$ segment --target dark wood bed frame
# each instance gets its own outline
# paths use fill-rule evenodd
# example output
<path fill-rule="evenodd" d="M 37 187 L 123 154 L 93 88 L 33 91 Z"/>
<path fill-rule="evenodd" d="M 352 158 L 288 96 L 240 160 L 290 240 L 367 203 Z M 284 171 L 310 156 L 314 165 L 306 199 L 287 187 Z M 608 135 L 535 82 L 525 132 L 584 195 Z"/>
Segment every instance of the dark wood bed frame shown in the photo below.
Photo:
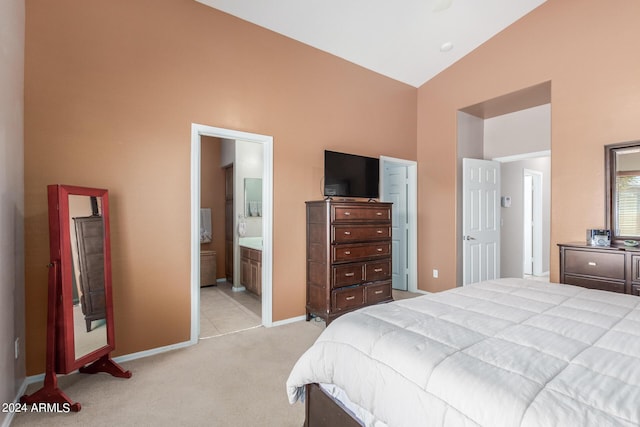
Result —
<path fill-rule="evenodd" d="M 315 383 L 305 385 L 305 420 L 304 427 L 361 427 L 364 425 L 354 417 L 343 405 L 328 394 Z"/>

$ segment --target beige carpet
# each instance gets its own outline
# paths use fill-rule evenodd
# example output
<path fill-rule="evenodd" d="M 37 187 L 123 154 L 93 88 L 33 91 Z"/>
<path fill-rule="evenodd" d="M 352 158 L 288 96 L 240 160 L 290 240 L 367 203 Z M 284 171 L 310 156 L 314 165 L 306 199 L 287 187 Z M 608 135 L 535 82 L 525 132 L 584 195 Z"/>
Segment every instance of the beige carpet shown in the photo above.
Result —
<path fill-rule="evenodd" d="M 15 416 L 11 426 L 206 426 L 301 427 L 304 420 L 304 404 L 288 405 L 285 383 L 291 369 L 298 358 L 315 340 L 324 328 L 324 321 L 313 320 L 309 322 L 302 321 L 272 328 L 261 327 L 202 339 L 198 345 L 124 363 L 123 367 L 132 371 L 133 375 L 131 379 L 118 379 L 105 374 L 92 375 L 76 374 L 59 377 L 59 387 L 72 399 L 81 403 L 82 409 L 77 413 L 20 413 Z M 222 287 L 206 291 L 218 312 L 225 312 L 235 308 L 236 303 L 228 305 L 230 298 L 248 308 L 241 310 L 258 320 L 259 304 L 237 299 L 242 297 Z M 412 298 L 419 294 L 393 290 L 394 299 Z M 41 387 L 40 383 L 28 386 L 27 395 Z M 227 291 L 227 297 L 218 294 L 219 290 Z M 207 304 L 202 303 L 203 310 L 207 310 Z"/>
<path fill-rule="evenodd" d="M 92 375 L 76 374 L 59 377 L 60 388 L 71 398 L 81 403 L 81 412 L 65 414 L 23 413 L 15 415 L 12 426 L 253 426 L 301 427 L 304 419 L 304 404 L 291 405 L 287 401 L 285 382 L 295 361 L 313 343 L 324 327 L 324 322 L 301 322 L 270 328 L 257 328 L 200 341 L 198 345 L 124 363 L 123 367 L 132 371 L 133 375 L 131 379 L 118 379 L 105 374 Z M 36 391 L 42 384 L 34 384 L 28 387 L 27 394 Z"/>

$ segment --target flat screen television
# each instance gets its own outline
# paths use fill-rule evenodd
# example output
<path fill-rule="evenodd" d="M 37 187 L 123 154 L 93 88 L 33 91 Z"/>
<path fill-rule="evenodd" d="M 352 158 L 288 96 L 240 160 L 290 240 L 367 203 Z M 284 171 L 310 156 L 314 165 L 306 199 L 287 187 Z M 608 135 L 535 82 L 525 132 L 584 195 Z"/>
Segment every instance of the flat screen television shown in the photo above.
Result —
<path fill-rule="evenodd" d="M 375 199 L 379 197 L 379 159 L 356 155 L 325 150 L 324 167 L 324 196 L 329 197 L 362 198 Z"/>

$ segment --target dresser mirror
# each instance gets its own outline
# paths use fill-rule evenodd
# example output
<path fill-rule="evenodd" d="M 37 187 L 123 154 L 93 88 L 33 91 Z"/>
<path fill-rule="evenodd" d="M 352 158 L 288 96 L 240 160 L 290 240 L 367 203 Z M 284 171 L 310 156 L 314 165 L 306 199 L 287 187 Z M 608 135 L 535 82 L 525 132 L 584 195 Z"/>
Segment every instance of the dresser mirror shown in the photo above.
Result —
<path fill-rule="evenodd" d="M 612 240 L 640 240 L 640 141 L 633 141 L 605 146 L 606 208 L 607 225 L 612 233 Z"/>
<path fill-rule="evenodd" d="M 109 354 L 115 347 L 111 277 L 109 210 L 108 190 L 64 185 L 49 185 L 48 190 L 50 267 L 48 289 L 47 344 L 44 386 L 34 394 L 22 396 L 21 403 L 67 403 L 71 411 L 80 411 L 80 404 L 69 399 L 57 386 L 56 373 L 67 374 L 76 370 L 89 374 L 105 372 L 117 377 L 130 378 L 132 373 L 124 370 L 110 358 Z"/>

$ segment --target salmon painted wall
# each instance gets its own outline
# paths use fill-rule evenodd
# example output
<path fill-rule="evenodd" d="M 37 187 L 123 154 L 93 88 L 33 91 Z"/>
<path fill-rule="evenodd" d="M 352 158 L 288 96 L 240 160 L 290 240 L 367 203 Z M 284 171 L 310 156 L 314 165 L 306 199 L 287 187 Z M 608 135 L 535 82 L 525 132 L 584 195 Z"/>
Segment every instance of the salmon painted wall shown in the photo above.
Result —
<path fill-rule="evenodd" d="M 201 136 L 201 207 L 211 209 L 212 240 L 208 243 L 204 243 L 200 244 L 200 251 L 211 250 L 216 251 L 216 278 L 225 278 L 225 256 L 224 243 L 225 236 L 224 231 L 225 209 L 225 175 L 224 170 L 221 166 L 221 139 L 207 136 Z"/>
<path fill-rule="evenodd" d="M 640 139 L 640 55 L 636 55 L 640 31 L 637 20 L 640 15 L 640 1 L 618 0 L 605 3 L 595 0 L 549 0 L 418 89 L 418 103 L 419 221 L 419 288 L 434 291 L 452 288 L 456 282 L 456 245 L 462 242 L 456 228 L 456 112 L 460 109 L 544 82 L 551 81 L 551 148 L 552 152 L 551 193 L 551 240 L 550 270 L 552 282 L 559 279 L 558 242 L 584 241 L 586 228 L 605 227 L 604 144 Z M 439 268 L 439 279 L 432 278 L 430 272 Z"/>
<path fill-rule="evenodd" d="M 416 159 L 417 90 L 190 0 L 111 0 L 78 2 L 74 0 L 26 0 L 25 103 L 25 231 L 27 354 L 28 375 L 44 371 L 48 245 L 46 184 L 61 183 L 110 189 L 113 286 L 115 314 L 116 356 L 189 340 L 190 328 L 190 130 L 193 123 L 274 136 L 273 321 L 304 315 L 305 289 L 305 200 L 320 198 L 324 148 L 366 155 Z"/>

